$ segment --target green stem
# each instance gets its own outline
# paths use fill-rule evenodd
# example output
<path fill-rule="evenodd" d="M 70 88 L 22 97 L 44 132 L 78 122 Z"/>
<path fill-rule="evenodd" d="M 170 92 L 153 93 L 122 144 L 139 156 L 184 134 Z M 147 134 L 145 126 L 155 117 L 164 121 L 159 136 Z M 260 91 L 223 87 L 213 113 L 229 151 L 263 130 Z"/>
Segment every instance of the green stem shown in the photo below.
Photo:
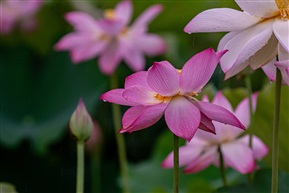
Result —
<path fill-rule="evenodd" d="M 220 146 L 218 146 L 219 159 L 220 165 L 220 172 L 224 187 L 225 186 L 227 186 L 226 173 L 224 165 L 224 161 L 222 152 Z"/>
<path fill-rule="evenodd" d="M 112 105 L 113 116 L 113 120 L 115 131 L 116 139 L 118 151 L 119 161 L 120 166 L 121 178 L 123 190 L 124 193 L 128 193 L 130 192 L 129 187 L 129 179 L 128 172 L 126 155 L 125 142 L 123 135 L 119 135 L 118 132 L 119 129 L 121 129 L 121 110 L 119 105 L 113 104 Z M 118 87 L 117 82 L 117 73 L 113 73 L 115 74 L 111 77 L 111 88 L 114 89 Z"/>
<path fill-rule="evenodd" d="M 271 192 L 273 193 L 277 193 L 278 191 L 278 155 L 279 135 L 279 124 L 280 106 L 281 88 L 281 84 L 282 80 L 281 73 L 277 67 L 276 76 L 276 83 L 275 92 L 274 111 L 273 129 L 272 148 L 272 187 Z"/>
<path fill-rule="evenodd" d="M 174 139 L 174 193 L 179 193 L 179 137 L 174 134 L 173 133 Z"/>
<path fill-rule="evenodd" d="M 83 193 L 84 191 L 84 142 L 82 141 L 77 141 L 77 169 L 76 186 L 76 193 Z"/>
<path fill-rule="evenodd" d="M 247 88 L 249 104 L 250 121 L 252 122 L 253 116 L 253 110 L 252 93 L 252 86 L 251 82 L 250 75 L 247 75 L 245 79 L 246 86 Z M 249 135 L 249 146 L 252 150 L 253 146 L 252 144 L 253 134 L 253 128 L 249 128 L 251 129 L 248 129 Z M 253 179 L 253 172 L 247 175 L 248 179 L 248 182 L 251 183 L 252 183 Z"/>

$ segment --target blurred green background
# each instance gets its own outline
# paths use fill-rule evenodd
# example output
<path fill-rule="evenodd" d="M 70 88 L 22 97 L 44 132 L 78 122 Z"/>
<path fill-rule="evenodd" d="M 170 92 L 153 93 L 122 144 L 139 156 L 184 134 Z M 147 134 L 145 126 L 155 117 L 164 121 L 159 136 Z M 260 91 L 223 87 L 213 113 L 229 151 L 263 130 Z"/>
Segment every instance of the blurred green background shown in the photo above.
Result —
<path fill-rule="evenodd" d="M 0 181 L 14 184 L 18 192 L 25 193 L 62 193 L 75 191 L 76 142 L 68 131 L 68 121 L 77 104 L 79 98 L 83 97 L 85 103 L 92 116 L 100 125 L 102 134 L 102 143 L 94 151 L 86 153 L 86 177 L 85 192 L 96 192 L 115 193 L 120 192 L 118 159 L 114 134 L 110 104 L 99 100 L 99 95 L 109 89 L 109 78 L 101 73 L 98 68 L 96 58 L 77 65 L 72 65 L 68 52 L 57 52 L 52 48 L 62 36 L 72 31 L 72 27 L 64 20 L 64 14 L 69 11 L 82 10 L 83 5 L 89 5 L 97 15 L 100 9 L 113 8 L 118 1 L 55 1 L 51 0 L 45 2 L 37 15 L 38 26 L 32 32 L 24 32 L 16 28 L 11 34 L 1 35 L 0 54 L 1 63 L 0 72 L 1 83 L 0 122 L 1 129 L 0 136 L 1 161 L 0 168 Z M 166 53 L 154 58 L 147 58 L 147 69 L 153 61 L 168 60 L 177 68 L 181 68 L 188 59 L 198 52 L 210 47 L 216 48 L 220 39 L 225 33 L 187 34 L 183 32 L 184 26 L 198 13 L 209 8 L 224 7 L 238 8 L 234 1 L 213 1 L 209 0 L 197 1 L 190 0 L 174 1 L 164 1 L 150 0 L 148 1 L 133 1 L 134 7 L 134 18 L 151 5 L 157 3 L 163 4 L 164 10 L 151 24 L 149 30 L 162 36 L 168 44 L 168 49 Z M 172 191 L 172 170 L 165 170 L 160 167 L 161 162 L 172 149 L 172 136 L 163 119 L 155 125 L 147 129 L 125 135 L 131 180 L 131 188 L 133 193 L 152 192 L 159 193 Z M 254 91 L 260 92 L 256 114 L 250 128 L 270 147 L 273 110 L 274 87 L 261 70 L 256 70 L 251 76 Z M 234 77 L 223 83 L 224 74 L 218 67 L 205 91 L 211 98 L 218 89 L 223 89 L 225 94 L 235 106 L 246 96 L 246 91 L 243 77 Z M 181 192 L 211 192 L 222 186 L 217 168 L 211 167 L 195 175 L 181 175 Z M 282 86 L 282 100 L 280 138 L 280 169 L 289 173 L 288 159 L 289 155 L 288 139 L 289 121 L 289 92 L 288 87 Z M 245 183 L 247 178 L 228 168 L 227 173 L 231 185 Z M 132 72 L 122 63 L 117 70 L 119 77 L 119 87 L 123 86 L 124 78 Z M 263 167 L 270 167 L 270 154 L 259 164 Z M 122 107 L 123 113 L 127 107 Z"/>

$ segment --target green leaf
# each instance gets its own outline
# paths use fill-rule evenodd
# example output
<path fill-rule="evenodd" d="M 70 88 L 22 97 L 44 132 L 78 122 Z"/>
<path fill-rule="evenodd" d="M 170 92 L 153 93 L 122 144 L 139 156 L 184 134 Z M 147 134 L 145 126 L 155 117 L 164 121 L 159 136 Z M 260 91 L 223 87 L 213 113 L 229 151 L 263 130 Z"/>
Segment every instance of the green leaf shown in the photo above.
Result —
<path fill-rule="evenodd" d="M 273 122 L 274 98 L 275 84 L 271 84 L 264 87 L 260 93 L 258 98 L 258 102 L 256 112 L 254 116 L 252 126 L 254 134 L 255 134 L 262 139 L 264 143 L 268 146 L 270 150 L 272 149 L 272 134 Z M 289 154 L 288 135 L 289 137 L 289 121 L 288 117 L 289 113 L 289 86 L 282 86 L 280 116 L 279 142 L 279 168 L 283 170 L 288 172 L 289 170 L 288 160 Z M 272 151 L 269 151 L 269 154 L 265 157 L 264 161 L 269 165 L 271 164 Z"/>
<path fill-rule="evenodd" d="M 271 169 L 263 169 L 256 172 L 253 183 L 249 185 L 247 184 L 242 184 L 230 187 L 223 187 L 218 189 L 213 193 L 242 193 L 246 192 L 259 193 L 270 193 L 271 191 Z M 285 193 L 289 192 L 289 188 L 288 184 L 289 178 L 289 174 L 281 171 L 279 171 L 278 176 L 279 181 L 278 188 L 278 192 L 281 193 Z"/>
<path fill-rule="evenodd" d="M 107 82 L 107 78 L 100 73 L 94 61 L 87 62 L 80 65 L 72 65 L 67 53 L 51 53 L 49 57 L 39 58 L 26 47 L 17 49 L 1 49 L 1 95 L 1 106 L 0 113 L 1 129 L 0 142 L 9 147 L 15 147 L 25 139 L 29 139 L 32 143 L 32 147 L 40 153 L 44 152 L 50 144 L 60 139 L 66 131 L 68 121 L 73 111 L 76 107 L 80 97 L 83 97 L 85 103 L 89 111 L 96 107 L 99 101 L 99 96 Z"/>

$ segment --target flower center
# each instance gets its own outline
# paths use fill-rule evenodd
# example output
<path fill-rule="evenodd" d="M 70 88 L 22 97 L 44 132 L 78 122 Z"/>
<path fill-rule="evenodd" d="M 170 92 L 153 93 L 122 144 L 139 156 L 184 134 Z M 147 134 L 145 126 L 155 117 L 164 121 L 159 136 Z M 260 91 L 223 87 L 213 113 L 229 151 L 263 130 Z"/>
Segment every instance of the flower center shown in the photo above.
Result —
<path fill-rule="evenodd" d="M 122 28 L 119 34 L 122 36 L 124 36 L 128 33 L 129 29 L 128 27 L 123 27 L 125 28 Z"/>
<path fill-rule="evenodd" d="M 275 0 L 276 3 L 280 11 L 280 16 L 281 14 L 282 19 L 287 20 L 289 19 L 289 0 Z"/>
<path fill-rule="evenodd" d="M 157 93 L 153 96 L 156 98 L 156 99 L 161 101 L 164 102 L 168 101 L 172 98 L 176 96 L 182 96 L 192 100 L 197 100 L 193 97 L 195 96 L 198 96 L 198 93 L 192 92 L 188 94 L 185 94 L 181 95 L 179 91 L 176 95 L 172 96 L 163 96 Z"/>
<path fill-rule="evenodd" d="M 113 20 L 115 17 L 115 11 L 112 9 L 108 9 L 104 11 L 104 16 L 106 19 Z"/>
<path fill-rule="evenodd" d="M 159 94 L 156 93 L 154 96 L 157 100 L 159 100 L 163 102 L 170 100 L 172 97 L 170 96 L 163 96 Z"/>

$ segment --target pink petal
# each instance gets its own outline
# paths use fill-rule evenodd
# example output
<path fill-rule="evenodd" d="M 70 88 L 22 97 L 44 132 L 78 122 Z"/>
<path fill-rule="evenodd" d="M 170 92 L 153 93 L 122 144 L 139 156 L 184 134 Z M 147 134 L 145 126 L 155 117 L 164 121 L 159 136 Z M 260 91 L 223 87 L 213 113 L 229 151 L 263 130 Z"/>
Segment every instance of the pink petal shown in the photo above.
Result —
<path fill-rule="evenodd" d="M 289 86 L 289 60 L 285 60 L 283 61 L 279 61 L 275 63 L 275 66 L 280 70 L 282 77 L 284 83 Z"/>
<path fill-rule="evenodd" d="M 242 129 L 245 130 L 245 128 L 239 120 L 230 112 L 226 109 L 220 106 L 205 102 L 197 101 L 194 103 L 198 109 L 210 119 L 212 119 L 212 120 L 226 124 L 228 124 Z"/>
<path fill-rule="evenodd" d="M 269 148 L 263 143 L 261 139 L 256 136 L 253 136 L 252 140 L 253 154 L 255 159 L 260 160 L 268 154 L 269 150 Z M 249 143 L 249 137 L 250 139 L 249 135 L 246 135 L 244 136 L 237 141 L 243 142 L 246 145 L 250 144 Z"/>
<path fill-rule="evenodd" d="M 239 5 L 241 9 L 250 14 L 254 16 L 260 17 L 267 18 L 275 16 L 279 14 L 279 10 L 276 4 L 275 0 L 265 0 L 267 1 L 261 0 L 235 0 L 235 2 Z"/>
<path fill-rule="evenodd" d="M 98 22 L 99 25 L 104 32 L 106 34 L 112 36 L 117 36 L 120 32 L 124 26 L 122 25 L 124 24 L 116 20 L 104 19 L 100 19 Z"/>
<path fill-rule="evenodd" d="M 216 151 L 217 151 L 216 147 L 213 147 L 209 148 L 205 151 L 203 151 L 203 154 L 202 154 L 198 157 L 192 162 L 185 167 L 184 172 L 185 173 L 196 173 L 208 167 L 213 161 L 216 155 Z"/>
<path fill-rule="evenodd" d="M 122 96 L 124 89 L 113 89 L 115 90 L 111 90 L 105 93 L 100 96 L 100 99 L 106 102 L 114 103 L 116 104 L 128 106 L 134 106 L 138 104 L 139 103 L 136 103 L 128 101 L 124 98 Z"/>
<path fill-rule="evenodd" d="M 283 48 L 289 53 L 289 22 L 287 19 L 286 21 L 279 19 L 281 18 L 276 18 L 273 25 L 273 30 L 276 37 L 279 41 Z"/>
<path fill-rule="evenodd" d="M 205 115 L 202 113 L 201 114 L 201 119 L 199 127 L 199 129 L 203 129 L 201 130 L 211 133 L 216 134 L 215 132 L 215 128 L 214 124 L 213 124 L 211 119 L 210 119 Z"/>
<path fill-rule="evenodd" d="M 124 86 L 126 89 L 133 86 L 140 86 L 145 87 L 146 90 L 150 90 L 151 92 L 151 88 L 148 86 L 147 81 L 147 71 L 140 71 L 135 73 L 134 73 L 131 75 L 127 77 L 126 76 L 125 82 L 125 86 Z"/>
<path fill-rule="evenodd" d="M 118 48 L 119 50 L 119 47 L 117 43 L 111 43 L 102 53 L 100 56 L 99 61 L 99 67 L 101 71 L 105 74 L 109 75 L 113 73 L 119 63 L 121 59 L 121 58 Z"/>
<path fill-rule="evenodd" d="M 254 70 L 255 70 L 265 65 L 271 61 L 276 58 L 277 53 L 278 41 L 274 35 L 272 34 L 271 38 L 269 39 L 267 44 L 255 53 L 254 55 L 249 58 L 250 67 Z"/>
<path fill-rule="evenodd" d="M 167 103 L 162 103 L 160 104 L 148 106 L 134 106 L 127 110 L 123 116 L 122 120 L 123 128 L 118 132 L 121 133 L 128 132 L 132 133 L 134 131 L 140 130 L 149 127 L 157 122 L 162 116 L 164 111 L 167 106 Z"/>
<path fill-rule="evenodd" d="M 176 135 L 188 141 L 190 141 L 194 135 L 197 130 L 201 120 L 201 116 L 199 110 L 189 101 L 185 98 L 181 96 L 177 96 L 170 100 L 167 108 L 165 112 L 165 118 L 167 125 L 172 132 Z"/>
<path fill-rule="evenodd" d="M 223 107 L 228 110 L 228 111 L 233 112 L 233 109 L 230 103 L 227 98 L 223 95 L 221 91 L 218 91 L 213 100 L 212 103 Z"/>
<path fill-rule="evenodd" d="M 227 54 L 222 57 L 220 62 L 222 70 L 226 73 L 235 63 L 238 66 L 239 63 L 244 63 L 249 57 L 253 55 L 260 49 L 265 45 L 271 36 L 272 32 L 272 25 L 274 20 L 273 19 L 269 19 L 265 21 L 263 21 L 263 22 L 246 29 L 237 34 L 232 38 L 228 41 L 228 43 L 223 48 L 229 50 Z M 245 49 L 248 49 L 252 51 L 252 53 L 250 53 Z M 238 63 L 235 62 L 238 60 Z M 248 46 L 252 46 L 251 48 Z"/>
<path fill-rule="evenodd" d="M 99 33 L 100 28 L 99 27 L 95 19 L 89 15 L 83 12 L 70 12 L 65 15 L 65 19 L 72 25 L 73 25 L 74 29 L 78 31 L 89 31 L 97 33 Z"/>
<path fill-rule="evenodd" d="M 105 49 L 107 45 L 107 42 L 105 41 L 96 41 L 89 44 L 81 46 L 79 46 L 71 50 L 71 54 L 72 60 L 74 63 L 78 63 L 95 57 Z"/>
<path fill-rule="evenodd" d="M 132 40 L 125 38 L 127 39 L 121 38 L 123 39 L 120 39 L 121 48 L 120 50 L 121 54 L 123 57 L 128 66 L 134 71 L 137 71 L 144 70 L 145 66 L 145 59 L 143 54 L 139 48 L 135 47 L 134 42 Z"/>
<path fill-rule="evenodd" d="M 230 141 L 235 140 L 235 138 L 239 136 L 243 131 L 236 127 L 230 125 L 226 125 L 222 123 L 214 121 L 213 120 L 213 124 L 215 128 L 215 135 L 211 134 L 212 133 L 205 132 L 201 130 L 198 130 L 194 137 L 196 137 L 205 141 L 212 144 L 213 143 L 222 143 L 225 141 L 229 142 Z"/>
<path fill-rule="evenodd" d="M 130 22 L 132 15 L 133 9 L 132 4 L 130 0 L 124 0 L 120 2 L 116 5 L 115 12 L 115 19 L 122 23 L 123 23 L 124 26 L 129 24 L 128 23 Z"/>
<path fill-rule="evenodd" d="M 184 29 L 185 33 L 204 32 L 218 32 L 235 31 L 245 29 L 261 21 L 261 18 L 255 17 L 252 16 L 244 12 L 243 12 L 228 8 L 219 8 L 215 9 L 211 9 L 204 11 L 199 14 L 188 23 Z"/>
<path fill-rule="evenodd" d="M 147 88 L 137 85 L 139 86 L 132 86 L 124 90 L 123 94 L 122 96 L 128 101 L 129 101 L 143 105 L 150 105 L 157 104 L 162 102 L 164 101 L 159 100 L 155 97 L 156 93 L 146 89 Z"/>
<path fill-rule="evenodd" d="M 255 162 L 253 156 L 252 150 L 249 148 L 247 144 L 245 144 L 238 142 L 233 142 L 229 143 L 224 143 L 221 147 L 221 148 L 226 165 L 230 166 L 242 174 L 244 174 L 249 173 L 253 171 L 255 167 Z"/>
<path fill-rule="evenodd" d="M 250 99 L 246 98 L 240 102 L 236 108 L 235 114 L 236 116 L 241 122 L 245 127 L 245 128 L 249 128 L 250 124 L 250 109 L 249 100 Z M 257 104 L 257 100 L 258 94 L 256 93 L 254 93 L 251 98 L 252 98 L 252 101 L 253 113 L 255 112 Z"/>
<path fill-rule="evenodd" d="M 147 54 L 151 56 L 159 55 L 159 54 L 163 53 L 166 49 L 166 44 L 162 38 L 160 36 L 152 34 L 142 34 L 144 35 L 140 35 L 140 37 L 136 39 L 135 43 L 139 49 L 146 53 Z"/>
<path fill-rule="evenodd" d="M 193 92 L 199 92 L 203 87 L 209 80 L 213 74 L 214 71 L 220 59 L 226 52 L 226 51 L 217 52 L 217 53 L 211 48 L 209 48 L 195 55 L 190 59 L 186 62 L 181 72 L 180 79 L 180 83 L 181 93 L 183 94 L 187 94 Z"/>
<path fill-rule="evenodd" d="M 147 31 L 147 27 L 150 22 L 161 12 L 163 8 L 162 5 L 157 4 L 152 6 L 147 9 L 136 19 L 131 28 L 132 28 L 133 31 L 137 31 L 141 33 Z"/>
<path fill-rule="evenodd" d="M 186 145 L 179 148 L 179 166 L 181 167 L 186 165 L 198 158 L 201 152 L 203 151 L 204 147 L 200 145 L 194 145 L 196 146 L 190 145 Z M 174 157 L 173 159 L 174 154 L 172 151 L 165 159 L 162 163 L 162 167 L 165 168 L 173 168 L 174 166 Z"/>
<path fill-rule="evenodd" d="M 273 60 L 267 64 L 262 67 L 262 69 L 267 76 L 271 82 L 276 80 L 276 68 L 274 64 L 276 60 L 275 58 L 274 60 Z"/>
<path fill-rule="evenodd" d="M 89 44 L 92 40 L 89 36 L 89 34 L 85 33 L 69 33 L 60 39 L 58 43 L 55 45 L 55 49 L 58 50 L 67 50 L 75 48 L 79 46 L 85 45 Z"/>
<path fill-rule="evenodd" d="M 147 75 L 147 82 L 150 87 L 153 90 L 159 94 L 163 96 L 172 96 L 178 93 L 179 91 L 179 77 L 178 72 L 170 63 L 166 61 L 161 61 L 163 62 L 154 62 L 153 66 L 149 68 Z"/>

